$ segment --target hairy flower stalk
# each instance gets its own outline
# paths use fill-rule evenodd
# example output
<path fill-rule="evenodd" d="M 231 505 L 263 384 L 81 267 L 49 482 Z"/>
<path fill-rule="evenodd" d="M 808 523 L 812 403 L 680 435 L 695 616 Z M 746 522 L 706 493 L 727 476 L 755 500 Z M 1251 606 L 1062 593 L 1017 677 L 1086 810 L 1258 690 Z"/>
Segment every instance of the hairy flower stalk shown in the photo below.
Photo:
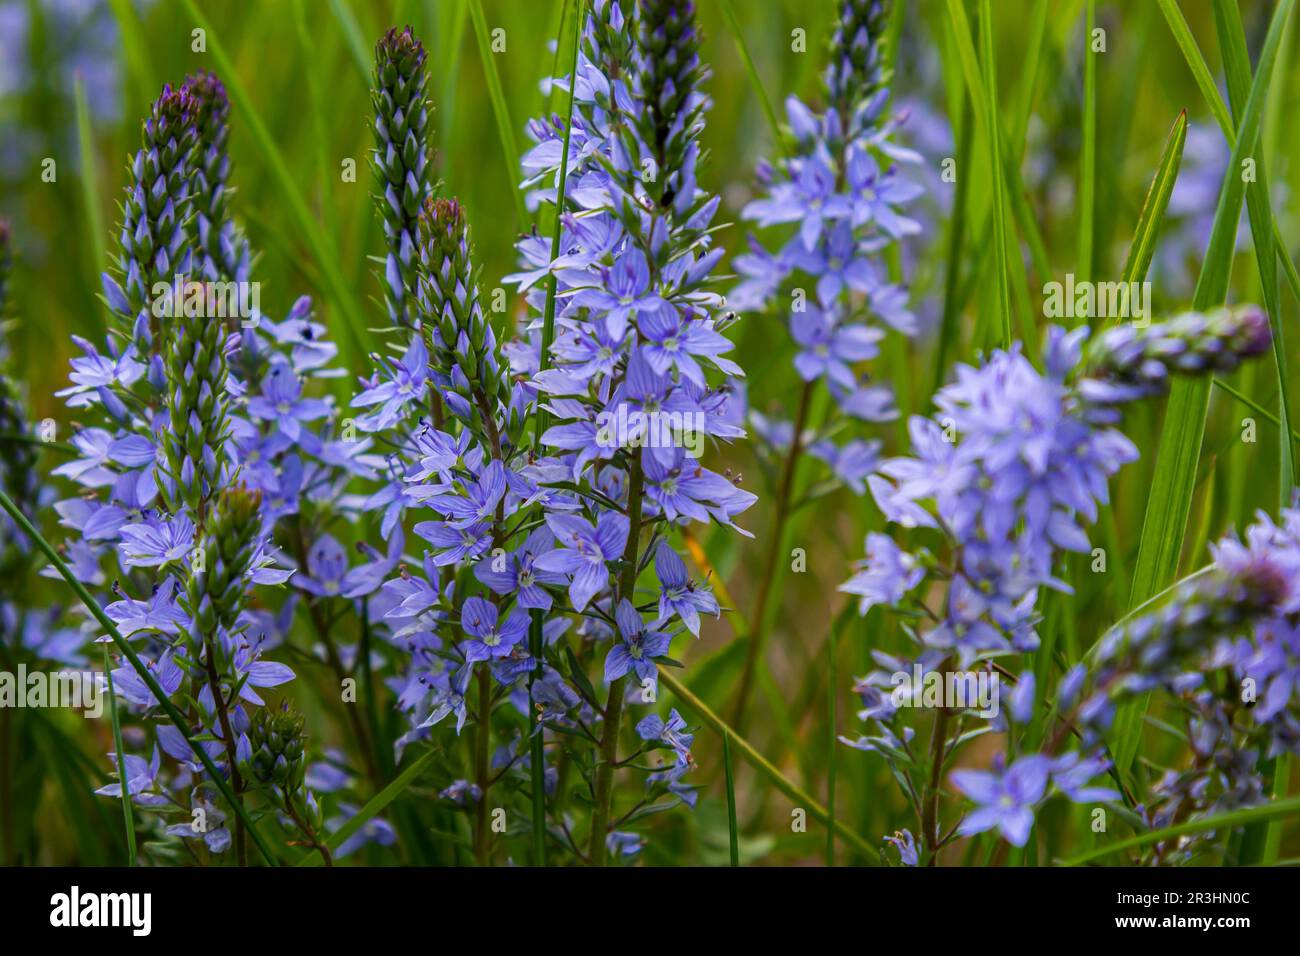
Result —
<path fill-rule="evenodd" d="M 1251 305 L 1204 315 L 1190 314 L 1145 328 L 1115 328 L 1084 348 L 1089 329 L 1049 329 L 1040 373 L 1016 348 L 993 353 L 980 368 L 958 366 L 954 382 L 938 392 L 934 419 L 912 418 L 913 457 L 888 459 L 868 482 L 885 519 L 905 529 L 927 528 L 941 535 L 943 550 L 903 550 L 887 534 L 869 534 L 866 559 L 841 590 L 859 595 L 862 614 L 878 604 L 896 611 L 920 653 L 912 659 L 872 651 L 881 668 L 860 679 L 856 688 L 877 734 L 846 743 L 883 754 L 920 797 L 921 842 L 931 863 L 949 838 L 997 828 L 1012 845 L 1023 846 L 1050 782 L 1073 800 L 1107 764 L 1093 751 L 1062 757 L 1048 751 L 997 764 L 992 771 L 958 771 L 953 784 L 979 806 L 945 837 L 938 820 L 940 773 L 962 740 L 975 709 L 939 708 L 927 761 L 914 753 L 902 714 L 923 688 L 899 689 L 891 673 L 932 672 L 946 679 L 957 668 L 991 673 L 993 659 L 1036 650 L 1039 589 L 1070 591 L 1056 572 L 1061 551 L 1088 552 L 1090 545 L 1084 529 L 1107 499 L 1107 480 L 1138 455 L 1136 447 L 1114 427 L 1123 406 L 1166 389 L 1171 375 L 1230 371 L 1270 346 L 1267 316 Z M 998 718 L 1007 734 L 1021 737 L 1035 693 L 1033 672 L 1014 676 L 1001 665 L 999 670 L 1016 683 L 1008 713 Z M 1170 617 L 1170 628 L 1230 623 L 1232 617 L 1203 605 L 1196 612 Z M 926 597 L 920 586 L 928 578 L 943 585 L 943 598 Z"/>
<path fill-rule="evenodd" d="M 901 177 L 897 163 L 919 163 L 919 155 L 891 141 L 897 122 L 887 115 L 890 93 L 884 37 L 890 6 L 886 0 L 842 0 L 824 76 L 826 109 L 819 115 L 793 95 L 787 101 L 788 155 L 759 167 L 759 179 L 766 195 L 747 204 L 741 215 L 761 227 L 781 227 L 782 245 L 770 250 L 751 237 L 751 251 L 733 262 L 743 281 L 730 294 L 730 306 L 741 312 L 774 310 L 784 314 L 797 347 L 794 365 L 803 384 L 792 423 L 771 422 L 755 412 L 754 427 L 772 446 L 770 456 L 780 469 L 769 546 L 758 578 L 748 622 L 750 637 L 741 677 L 734 697 L 733 726 L 743 734 L 756 667 L 765 649 L 771 600 L 784 537 L 793 507 L 801 461 L 809 452 L 830 468 L 831 480 L 818 485 L 828 491 L 843 485 L 860 494 L 878 462 L 879 442 L 853 437 L 839 444 L 830 436 L 854 420 L 874 424 L 898 417 L 890 388 L 868 383 L 862 368 L 877 355 L 886 329 L 905 336 L 916 335 L 916 322 L 907 308 L 907 291 L 886 275 L 884 249 L 921 230 L 902 208 L 922 193 L 920 188 Z M 840 414 L 814 423 L 814 392 L 823 381 Z"/>
<path fill-rule="evenodd" d="M 372 95 L 375 150 L 370 161 L 380 189 L 376 199 L 381 215 L 388 247 L 385 266 L 386 298 L 390 318 L 395 325 L 411 328 L 416 318 L 413 300 L 417 290 L 417 219 L 432 190 L 430 159 L 431 122 L 427 94 L 426 51 L 409 27 L 399 32 L 395 27 L 387 31 L 376 46 Z"/>

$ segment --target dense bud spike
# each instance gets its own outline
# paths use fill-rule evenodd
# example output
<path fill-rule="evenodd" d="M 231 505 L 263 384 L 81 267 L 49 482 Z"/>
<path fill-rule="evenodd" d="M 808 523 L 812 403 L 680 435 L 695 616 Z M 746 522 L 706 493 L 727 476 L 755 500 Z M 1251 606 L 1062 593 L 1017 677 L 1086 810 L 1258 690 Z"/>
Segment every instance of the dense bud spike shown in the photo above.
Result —
<path fill-rule="evenodd" d="M 223 490 L 217 495 L 211 515 L 205 524 L 199 543 L 203 570 L 196 570 L 192 561 L 183 603 L 194 622 L 192 638 L 197 641 L 210 640 L 219 628 L 232 632 L 247 601 L 246 577 L 255 561 L 261 527 L 261 493 L 238 485 Z M 222 661 L 219 666 L 224 670 L 227 662 Z"/>
<path fill-rule="evenodd" d="M 253 777 L 262 784 L 278 786 L 291 796 L 302 786 L 305 773 L 305 740 L 303 716 L 286 704 L 281 709 L 261 708 L 255 714 L 248 734 L 252 752 L 249 762 Z"/>
<path fill-rule="evenodd" d="M 837 25 L 830 44 L 829 60 L 824 79 L 831 102 L 846 121 L 857 107 L 877 94 L 890 80 L 884 69 L 884 39 L 890 8 L 889 0 L 841 0 Z"/>
<path fill-rule="evenodd" d="M 1084 376 L 1075 386 L 1093 420 L 1114 421 L 1117 406 L 1165 391 L 1171 374 L 1228 373 L 1244 360 L 1262 354 L 1271 346 L 1271 331 L 1266 313 L 1255 305 L 1222 308 L 1208 313 L 1189 312 L 1165 322 L 1142 328 L 1129 324 L 1110 329 L 1095 340 L 1087 351 Z"/>
<path fill-rule="evenodd" d="M 249 265 L 249 245 L 230 218 L 228 208 L 228 185 L 230 173 L 228 150 L 230 106 L 224 85 L 216 75 L 208 71 L 201 71 L 185 81 L 195 101 L 195 123 L 198 146 L 194 164 L 194 199 L 196 218 L 195 231 L 199 257 L 195 271 L 211 281 L 246 281 Z"/>
<path fill-rule="evenodd" d="M 693 142 L 705 100 L 698 91 L 707 74 L 699 56 L 699 37 L 695 22 L 695 8 L 692 0 L 642 0 L 640 15 L 640 49 L 638 87 L 646 108 L 635 117 L 639 132 L 655 165 L 656 176 L 644 185 L 659 206 L 669 205 L 680 184 L 677 172 L 683 168 L 687 151 Z"/>
<path fill-rule="evenodd" d="M 197 525 L 202 523 L 205 505 L 222 482 L 228 461 L 226 442 L 229 425 L 225 344 L 227 333 L 223 323 L 206 315 L 206 309 L 192 316 L 183 308 L 167 319 L 165 366 L 167 392 L 165 396 L 169 427 L 160 435 L 166 458 L 165 474 L 160 475 L 159 487 L 170 510 L 188 509 Z"/>
<path fill-rule="evenodd" d="M 385 274 L 388 310 L 393 323 L 412 328 L 415 318 L 411 300 L 416 291 L 416 222 L 423 204 L 432 192 L 430 156 L 430 109 L 427 99 L 426 51 L 409 27 L 403 30 L 389 29 L 376 45 L 373 96 L 375 147 L 370 161 L 377 181 L 376 200 L 384 227 L 388 247 Z"/>
<path fill-rule="evenodd" d="M 418 269 L 419 312 L 428 336 L 430 354 L 434 367 L 448 374 L 451 389 L 463 391 L 467 401 L 481 406 L 480 395 L 494 413 L 493 403 L 498 400 L 508 403 L 508 383 L 498 360 L 495 335 L 479 301 L 476 271 L 473 264 L 467 224 L 462 205 L 455 199 L 438 199 L 427 200 L 418 222 L 420 255 Z M 469 387 L 458 385 L 452 367 L 458 367 Z"/>
<path fill-rule="evenodd" d="M 142 146 L 130 164 L 131 181 L 126 190 L 117 264 L 122 280 L 120 284 L 106 274 L 103 281 L 110 305 L 128 329 L 128 334 L 142 356 L 149 354 L 158 331 L 149 311 L 155 284 L 172 283 L 175 275 L 189 272 L 194 243 L 192 232 L 193 190 L 193 163 L 198 141 L 196 126 L 198 104 L 188 85 L 173 89 L 169 84 L 152 106 L 150 115 L 142 125 Z"/>

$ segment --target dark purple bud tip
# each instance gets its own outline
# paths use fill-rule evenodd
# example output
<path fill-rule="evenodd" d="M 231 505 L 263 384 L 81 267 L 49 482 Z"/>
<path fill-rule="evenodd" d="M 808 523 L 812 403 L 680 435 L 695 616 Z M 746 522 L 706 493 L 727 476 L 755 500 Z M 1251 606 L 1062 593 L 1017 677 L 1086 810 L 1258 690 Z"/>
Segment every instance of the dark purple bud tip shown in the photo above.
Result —
<path fill-rule="evenodd" d="M 202 111 L 227 111 L 229 106 L 228 96 L 224 85 L 215 73 L 202 69 L 196 74 L 186 78 L 185 85 Z"/>
<path fill-rule="evenodd" d="M 455 254 L 465 235 L 465 220 L 462 206 L 456 198 L 430 198 L 426 202 L 420 217 L 422 230 L 428 242 L 435 243 L 445 255 Z"/>
<path fill-rule="evenodd" d="M 409 25 L 400 31 L 391 27 L 383 36 L 378 45 L 378 59 L 394 61 L 402 75 L 408 75 L 416 68 L 424 64 L 427 54 L 421 42 L 415 36 L 412 29 Z"/>
<path fill-rule="evenodd" d="M 1248 606 L 1262 613 L 1270 613 L 1282 607 L 1289 597 L 1289 580 L 1285 570 L 1267 557 L 1262 557 L 1251 561 L 1242 569 L 1239 580 L 1245 590 L 1244 599 Z"/>
<path fill-rule="evenodd" d="M 1237 338 L 1241 343 L 1241 354 L 1245 357 L 1262 354 L 1271 347 L 1272 334 L 1267 314 L 1263 309 L 1255 305 L 1244 305 L 1234 309 L 1234 318 L 1239 330 Z"/>
<path fill-rule="evenodd" d="M 167 128 L 178 128 L 189 123 L 193 120 L 197 105 L 194 95 L 187 84 L 173 88 L 170 83 L 165 85 L 162 92 L 153 105 L 153 119 Z"/>

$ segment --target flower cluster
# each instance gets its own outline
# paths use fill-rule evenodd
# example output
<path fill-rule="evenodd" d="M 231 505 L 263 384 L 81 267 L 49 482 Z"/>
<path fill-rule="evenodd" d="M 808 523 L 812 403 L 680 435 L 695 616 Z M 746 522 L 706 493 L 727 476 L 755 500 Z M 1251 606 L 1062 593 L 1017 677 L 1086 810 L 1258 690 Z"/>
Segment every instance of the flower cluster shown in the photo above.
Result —
<path fill-rule="evenodd" d="M 272 614 L 250 603 L 254 585 L 283 585 L 293 572 L 278 566 L 274 534 L 279 517 L 299 510 L 303 488 L 283 489 L 286 474 L 303 474 L 289 450 L 299 445 L 320 459 L 321 485 L 346 468 L 351 451 L 331 463 L 326 443 L 300 425 L 329 412 L 325 402 L 299 398 L 299 375 L 326 362 L 333 352 L 314 336 L 306 303 L 283 326 L 263 325 L 260 311 L 239 315 L 213 309 L 203 283 L 247 284 L 249 250 L 226 208 L 228 104 L 220 80 L 204 73 L 162 93 L 143 126 L 143 145 L 131 161 L 115 273 L 103 275 L 104 297 L 115 319 L 105 352 L 80 339 L 85 356 L 73 360 L 68 404 L 97 419 L 73 434 L 76 457 L 53 471 L 82 487 L 83 493 L 55 504 L 63 526 L 76 535 L 64 545 L 73 571 L 90 588 L 110 587 L 115 599 L 104 609 L 171 699 L 184 702 L 191 735 L 200 738 L 241 803 L 258 792 L 287 815 L 288 825 L 314 847 L 323 824 L 313 796 L 302 788 L 265 787 L 248 771 L 251 714 L 264 703 L 257 690 L 279 686 L 295 676 L 289 667 L 262 658 L 280 637 Z M 126 778 L 99 791 L 120 796 L 122 785 L 140 806 L 188 819 L 167 832 L 201 841 L 214 854 L 235 845 L 240 861 L 246 859 L 242 823 L 232 833 L 222 823 L 234 814 L 176 726 L 156 724 L 151 746 L 134 727 L 127 736 L 152 751 L 152 758 L 122 755 Z M 120 666 L 112 674 L 118 696 L 146 716 L 161 703 L 132 666 Z M 163 768 L 158 748 L 175 762 Z"/>
<path fill-rule="evenodd" d="M 827 104 L 820 114 L 792 95 L 786 102 L 789 131 L 786 154 L 778 162 L 761 164 L 757 175 L 766 195 L 747 204 L 741 215 L 761 227 L 786 226 L 788 234 L 779 247 L 765 246 L 751 236 L 750 251 L 733 262 L 743 281 L 729 295 L 729 305 L 740 312 L 765 311 L 780 303 L 797 347 L 794 365 L 807 390 L 823 380 L 845 415 L 869 423 L 897 417 L 890 388 L 866 382 L 862 366 L 878 355 L 885 328 L 909 337 L 918 331 L 903 288 L 885 269 L 885 250 L 921 228 L 903 209 L 923 191 L 902 174 L 897 164 L 920 163 L 920 155 L 893 141 L 898 121 L 888 115 L 890 92 L 883 37 L 890 4 L 885 0 L 842 0 L 824 79 Z M 874 469 L 879 443 L 853 439 L 841 448 L 825 437 L 805 437 L 808 404 L 804 400 L 794 425 L 778 427 L 760 419 L 760 433 L 794 456 L 805 446 L 830 466 L 837 480 L 861 493 L 862 479 Z"/>
<path fill-rule="evenodd" d="M 475 850 L 481 860 L 491 859 L 487 793 L 503 775 L 539 773 L 553 795 L 560 764 L 582 770 L 595 804 L 584 852 L 556 811 L 555 838 L 592 863 L 641 845 L 608 821 L 624 705 L 655 700 L 659 666 L 680 630 L 698 633 L 700 613 L 720 612 L 707 588 L 693 581 L 667 538 L 674 524 L 711 519 L 730 526 L 755 498 L 698 461 L 704 438 L 729 439 L 743 434 L 727 411 L 730 390 L 710 384 L 710 372 L 738 375 L 707 278 L 719 258 L 707 231 L 718 204 L 695 183 L 705 99 L 692 4 L 663 0 L 632 3 L 597 0 L 584 25 L 576 74 L 553 82 L 575 101 L 571 128 L 559 116 L 529 124 L 536 144 L 523 159 L 531 202 L 554 204 L 559 221 L 559 255 L 536 233 L 519 243 L 524 269 L 506 280 L 521 288 L 536 318 L 521 341 L 500 346 L 480 304 L 465 209 L 454 199 L 427 198 L 415 221 L 410 290 L 417 330 L 398 357 L 385 358 L 353 404 L 373 410 L 360 423 L 400 449 L 392 458 L 393 487 L 379 497 L 386 528 L 396 528 L 409 508 L 427 516 L 413 530 L 427 544 L 423 559 L 387 583 L 375 607 L 394 644 L 410 652 L 410 667 L 392 686 L 415 725 L 398 746 L 429 736 L 443 720 L 476 724 L 475 746 L 460 771 L 451 761 L 442 799 L 474 814 Z M 643 719 L 642 751 L 673 741 L 677 762 L 647 779 L 652 791 L 692 802 L 694 793 L 679 780 L 692 765 L 681 719 L 675 715 L 657 732 Z M 504 736 L 519 719 L 539 721 L 542 751 L 521 735 L 490 756 L 489 735 Z M 597 654 L 609 690 L 602 701 L 583 664 Z M 658 584 L 650 598 L 636 585 L 653 562 Z"/>
<path fill-rule="evenodd" d="M 852 743 L 882 753 L 912 773 L 924 762 L 911 750 L 911 729 L 904 726 L 899 709 L 914 702 L 891 675 L 919 668 L 946 679 L 957 668 L 981 667 L 985 674 L 1014 681 L 1009 712 L 998 717 L 1003 726 L 1022 724 L 1036 703 L 1034 674 L 1016 676 L 993 664 L 997 657 L 1036 650 L 1039 589 L 1069 591 L 1056 570 L 1061 552 L 1088 552 L 1086 527 L 1108 500 L 1107 480 L 1138 455 L 1135 446 L 1114 426 L 1122 406 L 1162 390 L 1171 375 L 1227 370 L 1269 348 L 1268 318 L 1253 306 L 1183 316 L 1145 328 L 1119 327 L 1102 334 L 1085 348 L 1088 330 L 1049 329 L 1040 373 L 1017 348 L 994 352 L 980 367 L 958 366 L 954 380 L 935 395 L 936 415 L 910 421 L 913 456 L 886 460 L 868 482 L 877 505 L 890 523 L 938 536 L 944 547 L 904 549 L 882 532 L 868 535 L 866 560 L 841 590 L 860 596 L 860 611 L 886 606 L 916 623 L 904 627 L 920 648 L 915 661 L 873 651 L 879 669 L 858 681 L 866 718 L 879 732 Z M 955 833 L 971 833 L 998 826 L 1010 842 L 1023 846 L 1035 806 L 1047 795 L 1049 780 L 1062 792 L 1075 795 L 1103 766 L 1095 752 L 1058 759 L 1034 754 L 986 772 L 968 771 L 953 775 L 956 787 L 990 812 L 968 816 Z M 932 853 L 942 840 L 933 814 L 923 814 L 923 844 Z M 936 741 L 933 759 L 947 760 L 960 737 Z M 934 603 L 919 591 L 927 579 L 943 584 L 942 600 Z"/>

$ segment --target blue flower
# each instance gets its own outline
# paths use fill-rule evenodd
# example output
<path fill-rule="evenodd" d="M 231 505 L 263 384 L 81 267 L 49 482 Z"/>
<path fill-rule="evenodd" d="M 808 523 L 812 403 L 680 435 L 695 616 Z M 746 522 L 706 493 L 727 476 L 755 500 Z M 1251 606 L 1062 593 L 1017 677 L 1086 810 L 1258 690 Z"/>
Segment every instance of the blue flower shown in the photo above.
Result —
<path fill-rule="evenodd" d="M 282 433 L 292 441 L 298 441 L 301 431 L 301 423 L 316 420 L 330 414 L 330 404 L 322 399 L 302 398 L 302 382 L 286 362 L 277 361 L 272 364 L 270 371 L 263 383 L 262 393 L 248 401 L 248 412 L 257 419 L 274 422 Z"/>
<path fill-rule="evenodd" d="M 569 594 L 575 611 L 582 612 L 594 596 L 605 589 L 609 576 L 606 562 L 621 559 L 629 529 L 627 516 L 611 512 L 602 512 L 594 526 L 584 518 L 568 514 L 547 514 L 547 523 L 561 546 L 538 557 L 533 564 L 537 569 L 570 576 Z"/>
<path fill-rule="evenodd" d="M 641 616 L 625 597 L 614 612 L 622 640 L 616 642 L 606 656 L 604 668 L 605 680 L 611 683 L 631 671 L 636 675 L 639 681 L 657 684 L 657 666 L 652 659 L 666 656 L 671 642 L 670 636 L 664 632 L 648 631 Z"/>
<path fill-rule="evenodd" d="M 976 834 L 996 828 L 1009 843 L 1018 847 L 1025 846 L 1034 822 L 1035 807 L 1044 797 L 1051 767 L 1051 759 L 1035 753 L 1021 758 L 1006 768 L 1000 754 L 991 771 L 955 770 L 950 775 L 953 785 L 978 806 L 961 821 L 957 832 L 964 835 Z"/>
<path fill-rule="evenodd" d="M 352 400 L 352 407 L 382 406 L 378 411 L 358 421 L 358 426 L 367 431 L 380 431 L 390 428 L 398 422 L 408 405 L 417 404 L 424 400 L 429 370 L 429 355 L 422 336 L 415 335 L 400 361 L 396 363 L 386 363 L 386 378 L 380 378 L 378 374 L 369 386 Z"/>
<path fill-rule="evenodd" d="M 128 567 L 158 567 L 181 561 L 193 550 L 195 543 L 195 530 L 193 521 L 184 513 L 168 518 L 150 516 L 140 523 L 125 525 L 120 530 L 123 564 Z"/>
<path fill-rule="evenodd" d="M 528 628 L 528 616 L 517 608 L 499 623 L 498 609 L 484 598 L 472 597 L 467 599 L 461 611 L 461 627 L 471 639 L 464 642 L 462 647 L 467 663 L 508 657 L 515 646 L 526 637 Z"/>
<path fill-rule="evenodd" d="M 720 617 L 720 610 L 717 600 L 709 589 L 696 583 L 691 579 L 681 558 L 666 541 L 661 541 L 656 549 L 655 568 L 660 584 L 659 617 L 654 624 L 659 625 L 670 620 L 674 615 L 680 618 L 693 635 L 699 636 L 699 612 L 709 613 Z"/>

